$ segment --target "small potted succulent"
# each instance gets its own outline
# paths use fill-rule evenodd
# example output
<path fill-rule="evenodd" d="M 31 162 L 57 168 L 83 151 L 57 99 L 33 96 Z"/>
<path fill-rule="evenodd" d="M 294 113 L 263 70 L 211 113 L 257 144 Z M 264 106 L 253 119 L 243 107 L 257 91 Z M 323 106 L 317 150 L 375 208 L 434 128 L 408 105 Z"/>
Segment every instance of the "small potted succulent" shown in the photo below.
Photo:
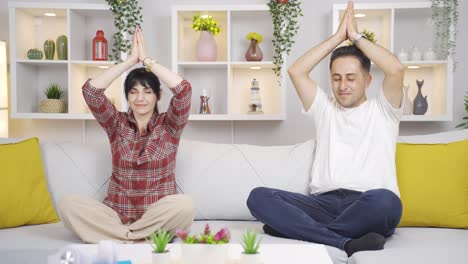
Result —
<path fill-rule="evenodd" d="M 259 250 L 261 239 L 257 239 L 258 237 L 256 232 L 252 231 L 246 231 L 243 235 L 242 239 L 241 244 L 243 248 L 243 251 L 240 257 L 240 264 L 258 264 L 262 263 L 262 258 L 260 253 Z"/>
<path fill-rule="evenodd" d="M 217 233 L 212 233 L 209 225 L 207 224 L 202 234 L 190 236 L 186 231 L 182 230 L 176 231 L 176 236 L 180 238 L 183 242 L 181 248 L 182 258 L 185 264 L 216 264 L 225 263 L 228 258 L 228 254 L 230 235 L 229 229 L 225 228 L 220 229 Z"/>
<path fill-rule="evenodd" d="M 66 112 L 66 106 L 65 102 L 61 99 L 64 93 L 64 92 L 61 88 L 58 83 L 52 83 L 44 90 L 45 96 L 46 94 L 47 99 L 41 100 L 39 106 L 39 111 L 43 113 L 62 113 Z"/>
<path fill-rule="evenodd" d="M 159 229 L 157 232 L 151 234 L 150 236 L 152 244 L 150 245 L 153 247 L 152 258 L 152 263 L 155 264 L 169 264 L 171 263 L 170 254 L 169 250 L 167 248 L 167 244 L 171 241 L 174 236 L 168 231 L 163 230 Z"/>

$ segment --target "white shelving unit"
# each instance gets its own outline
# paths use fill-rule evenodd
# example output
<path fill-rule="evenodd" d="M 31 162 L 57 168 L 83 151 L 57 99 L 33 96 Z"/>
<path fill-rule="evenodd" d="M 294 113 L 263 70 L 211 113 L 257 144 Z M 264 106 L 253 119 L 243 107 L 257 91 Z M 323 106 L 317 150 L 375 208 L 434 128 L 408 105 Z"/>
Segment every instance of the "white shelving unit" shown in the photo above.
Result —
<path fill-rule="evenodd" d="M 173 46 L 172 59 L 173 71 L 177 72 L 191 82 L 193 90 L 191 115 L 189 120 L 222 120 L 226 121 L 247 120 L 259 121 L 264 120 L 284 120 L 286 116 L 285 91 L 285 79 L 287 75 L 284 70 L 280 80 L 273 71 L 273 48 L 271 41 L 273 34 L 273 28 L 268 7 L 264 5 L 237 5 L 233 6 L 217 5 L 172 6 L 172 40 Z M 220 34 L 214 37 L 217 43 L 218 55 L 217 60 L 212 62 L 200 62 L 195 59 L 195 48 L 199 33 L 193 30 L 191 26 L 193 15 L 210 15 L 217 20 L 222 30 Z M 260 46 L 264 55 L 262 62 L 249 62 L 245 60 L 244 55 L 250 43 L 244 38 L 248 33 L 254 31 L 262 34 L 264 39 Z M 248 114 L 248 108 L 251 82 L 253 78 L 258 79 L 264 114 Z M 199 97 L 203 89 L 207 89 L 210 96 L 210 106 L 213 114 L 199 114 Z"/>
<path fill-rule="evenodd" d="M 103 67 L 110 67 L 114 63 L 110 61 L 92 61 L 92 41 L 97 30 L 102 29 L 108 42 L 108 48 L 112 47 L 112 36 L 114 30 L 112 14 L 106 4 L 78 4 L 9 2 L 9 11 L 10 52 L 11 70 L 11 118 L 40 119 L 94 119 L 83 99 L 81 88 L 85 81 L 103 71 Z M 27 58 L 27 51 L 32 48 L 43 50 L 43 44 L 46 39 L 56 40 L 59 35 L 66 35 L 68 39 L 68 60 L 57 60 L 56 50 L 54 60 L 31 60 Z M 50 83 L 58 83 L 65 91 L 63 99 L 67 102 L 67 113 L 40 113 L 38 107 L 40 100 L 45 99 L 44 91 Z M 114 101 L 117 108 L 122 110 L 126 109 L 126 101 L 122 91 L 123 77 L 119 77 L 105 93 Z M 52 17 L 43 15 L 47 13 L 54 13 L 57 15 Z"/>
<path fill-rule="evenodd" d="M 413 3 L 371 3 L 355 4 L 355 15 L 362 14 L 361 17 L 356 18 L 359 26 L 359 30 L 367 29 L 375 33 L 378 44 L 386 48 L 396 55 L 403 47 L 409 54 L 413 46 L 418 47 L 421 52 L 428 48 L 432 48 L 433 38 L 433 27 L 431 23 L 431 2 L 415 2 Z M 425 115 L 404 115 L 400 121 L 451 121 L 453 117 L 452 102 L 453 104 L 453 83 L 452 58 L 448 57 L 441 60 L 431 61 L 404 61 L 402 62 L 407 68 L 405 72 L 405 82 L 411 86 L 408 92 L 409 97 L 412 101 L 417 93 L 416 79 L 424 79 L 424 84 L 422 90 L 423 96 L 427 96 L 428 104 L 428 110 Z M 342 17 L 346 8 L 346 4 L 335 4 L 333 7 L 333 26 L 332 33 L 336 32 Z"/>

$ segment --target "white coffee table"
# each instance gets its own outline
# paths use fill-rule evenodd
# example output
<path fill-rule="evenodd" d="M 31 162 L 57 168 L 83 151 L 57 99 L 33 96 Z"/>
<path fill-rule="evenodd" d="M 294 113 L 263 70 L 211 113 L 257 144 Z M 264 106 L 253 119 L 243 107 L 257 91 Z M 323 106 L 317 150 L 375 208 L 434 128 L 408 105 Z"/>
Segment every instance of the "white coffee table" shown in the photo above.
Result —
<path fill-rule="evenodd" d="M 323 264 L 332 264 L 332 261 L 326 250 L 325 246 L 317 244 L 262 244 L 260 250 L 265 264 L 300 264 L 304 263 Z M 151 264 L 151 253 L 152 249 L 149 244 L 117 244 L 118 254 L 118 260 L 131 260 L 133 264 Z M 242 247 L 238 244 L 232 243 L 229 248 L 230 264 L 234 264 L 238 263 Z M 169 244 L 169 247 L 175 264 L 183 264 L 180 260 L 180 244 Z M 89 244 L 78 245 L 80 248 L 94 254 L 97 252 L 97 245 Z"/>

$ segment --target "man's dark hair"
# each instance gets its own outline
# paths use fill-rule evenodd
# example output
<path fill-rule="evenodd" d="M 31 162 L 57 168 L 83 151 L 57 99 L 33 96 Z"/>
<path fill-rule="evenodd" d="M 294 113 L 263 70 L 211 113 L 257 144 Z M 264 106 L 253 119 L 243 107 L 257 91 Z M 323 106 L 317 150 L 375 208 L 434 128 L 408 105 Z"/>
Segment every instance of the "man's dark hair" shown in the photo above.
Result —
<path fill-rule="evenodd" d="M 349 45 L 351 46 L 343 46 L 338 48 L 333 51 L 331 56 L 330 63 L 330 70 L 333 62 L 337 59 L 341 57 L 347 57 L 349 56 L 357 58 L 360 62 L 362 69 L 368 73 L 370 72 L 371 63 L 369 58 L 358 48 L 354 45 Z"/>
<path fill-rule="evenodd" d="M 126 99 L 128 100 L 128 95 L 131 89 L 137 84 L 139 84 L 146 88 L 152 89 L 156 96 L 159 101 L 160 97 L 160 87 L 161 85 L 159 80 L 155 74 L 151 71 L 147 71 L 145 67 L 140 67 L 142 68 L 137 68 L 131 71 L 127 76 L 124 85 Z M 158 115 L 159 113 L 156 102 L 155 109 L 154 109 Z"/>

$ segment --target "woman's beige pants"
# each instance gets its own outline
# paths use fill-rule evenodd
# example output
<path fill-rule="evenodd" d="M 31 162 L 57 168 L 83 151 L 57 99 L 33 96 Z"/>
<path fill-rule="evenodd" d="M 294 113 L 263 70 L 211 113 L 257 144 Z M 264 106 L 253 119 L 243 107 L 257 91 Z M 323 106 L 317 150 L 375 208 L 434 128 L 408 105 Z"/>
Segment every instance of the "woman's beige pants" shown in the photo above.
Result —
<path fill-rule="evenodd" d="M 118 215 L 114 210 L 100 202 L 91 198 L 72 195 L 66 197 L 59 202 L 58 209 L 58 213 L 65 226 L 79 236 L 85 243 L 97 243 L 101 240 L 116 240 L 122 242 L 129 242 L 144 239 L 157 230 L 162 229 L 174 232 L 179 229 L 188 230 L 193 222 L 194 214 L 194 209 L 192 199 L 185 194 L 168 195 L 155 203 L 148 206 L 147 210 L 139 220 L 133 223 L 127 225 L 122 223 Z"/>

